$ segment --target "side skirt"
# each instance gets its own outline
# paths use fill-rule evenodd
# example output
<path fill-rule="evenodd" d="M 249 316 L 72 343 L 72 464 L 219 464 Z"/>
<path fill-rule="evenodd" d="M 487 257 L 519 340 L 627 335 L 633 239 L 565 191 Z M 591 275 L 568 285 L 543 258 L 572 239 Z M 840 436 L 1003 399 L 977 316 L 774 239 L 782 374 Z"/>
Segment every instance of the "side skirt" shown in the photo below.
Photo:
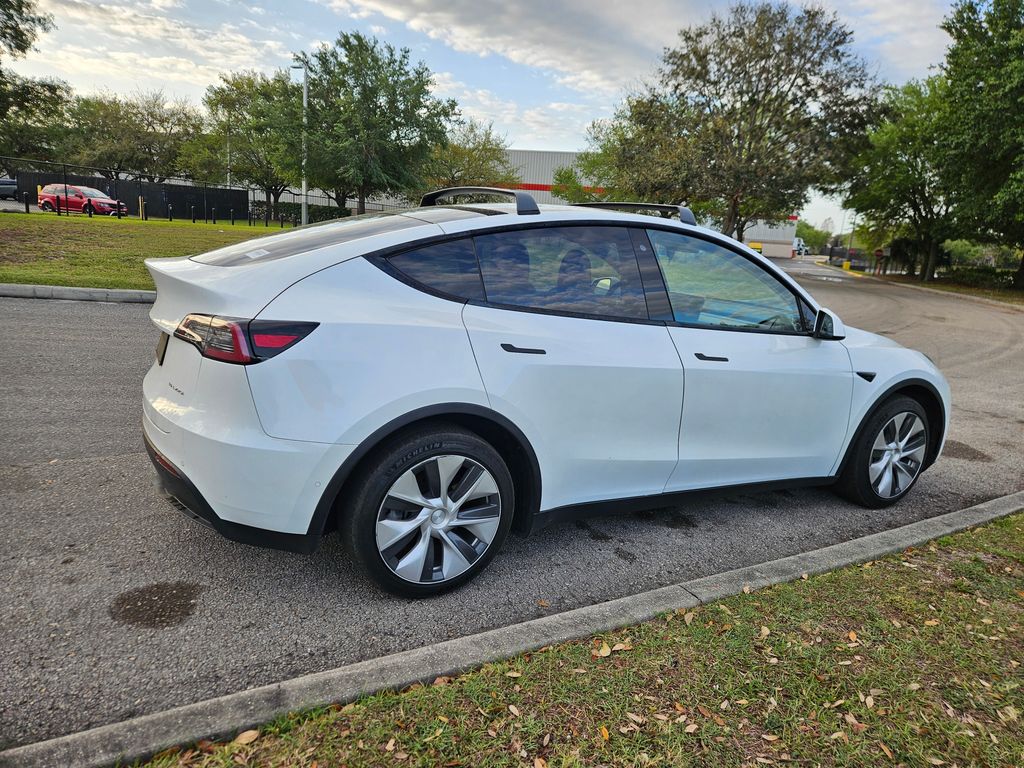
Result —
<path fill-rule="evenodd" d="M 836 482 L 836 477 L 801 478 L 778 481 L 771 481 L 724 486 L 707 489 L 697 489 L 568 505 L 535 513 L 526 534 L 533 534 L 550 525 L 599 516 L 621 514 L 659 508 L 671 505 L 722 497 L 740 492 L 745 493 L 808 487 L 827 486 Z"/>

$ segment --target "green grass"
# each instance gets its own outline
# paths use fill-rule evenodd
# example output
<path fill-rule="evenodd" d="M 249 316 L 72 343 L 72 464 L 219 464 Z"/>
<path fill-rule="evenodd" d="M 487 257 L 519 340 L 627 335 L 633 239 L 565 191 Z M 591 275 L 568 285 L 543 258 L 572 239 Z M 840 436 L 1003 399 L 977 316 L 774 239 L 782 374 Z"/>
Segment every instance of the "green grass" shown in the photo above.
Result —
<path fill-rule="evenodd" d="M 1020 305 L 1024 305 L 1024 292 L 1007 288 L 982 288 L 944 280 L 940 278 L 923 284 L 918 278 L 901 275 L 888 275 L 885 279 L 900 283 L 919 285 L 924 287 L 986 298 Z"/>
<path fill-rule="evenodd" d="M 276 227 L 249 227 L 244 220 L 234 225 L 193 223 L 189 220 L 169 222 L 165 221 L 76 216 L 66 217 L 53 215 L 8 213 L 0 215 L 0 282 L 111 288 L 153 289 L 153 283 L 142 262 L 147 258 L 193 255 L 250 238 L 279 231 Z"/>
<path fill-rule="evenodd" d="M 231 743 L 203 742 L 156 756 L 148 768 L 255 766 L 750 766 L 788 763 L 824 766 L 1024 766 L 1024 636 L 1024 515 L 1019 515 L 876 562 L 723 600 L 689 613 L 676 613 L 613 633 L 528 653 L 459 677 L 282 718 Z"/>

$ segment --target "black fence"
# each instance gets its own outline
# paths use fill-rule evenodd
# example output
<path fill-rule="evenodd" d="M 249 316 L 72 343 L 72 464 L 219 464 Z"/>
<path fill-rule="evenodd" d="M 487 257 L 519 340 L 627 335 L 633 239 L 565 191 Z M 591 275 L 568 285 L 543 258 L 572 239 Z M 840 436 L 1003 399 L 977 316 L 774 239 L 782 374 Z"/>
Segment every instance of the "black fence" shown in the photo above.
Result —
<path fill-rule="evenodd" d="M 249 210 L 249 190 L 202 185 L 191 185 L 123 179 L 111 179 L 100 176 L 89 176 L 73 173 L 22 171 L 16 175 L 18 199 L 22 201 L 27 193 L 32 204 L 36 202 L 39 189 L 49 184 L 89 187 L 99 190 L 112 199 L 124 202 L 128 216 L 139 216 L 141 201 L 145 202 L 146 216 L 156 218 L 190 218 L 194 212 L 198 219 L 207 220 L 214 216 L 227 220 L 232 210 L 237 218 L 247 219 Z"/>
<path fill-rule="evenodd" d="M 8 175 L 16 180 L 16 198 L 0 200 L 0 210 L 33 212 L 41 210 L 38 205 L 39 190 L 49 184 L 91 187 L 124 204 L 127 216 L 165 219 L 269 224 L 284 221 L 295 223 L 299 221 L 303 196 L 296 190 L 287 188 L 279 193 L 276 200 L 263 189 L 241 184 L 206 184 L 189 179 L 172 177 L 154 181 L 144 178 L 145 174 L 66 163 L 0 156 L 0 176 Z M 309 190 L 306 195 L 309 222 L 333 219 L 354 213 L 355 201 L 349 200 L 343 208 L 322 190 Z M 365 205 L 368 212 L 404 209 L 408 205 L 399 200 L 371 200 Z"/>

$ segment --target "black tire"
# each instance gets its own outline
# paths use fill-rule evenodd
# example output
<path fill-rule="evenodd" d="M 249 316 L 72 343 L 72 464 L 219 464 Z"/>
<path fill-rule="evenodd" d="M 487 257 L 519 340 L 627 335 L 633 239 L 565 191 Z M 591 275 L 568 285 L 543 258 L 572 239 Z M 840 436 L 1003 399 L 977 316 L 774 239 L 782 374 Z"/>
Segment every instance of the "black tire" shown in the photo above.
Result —
<path fill-rule="evenodd" d="M 882 495 L 873 487 L 869 473 L 875 439 L 890 420 L 902 413 L 915 414 L 924 425 L 924 438 L 925 454 L 930 446 L 931 429 L 926 412 L 918 401 L 910 397 L 898 395 L 889 399 L 868 416 L 849 451 L 845 467 L 835 488 L 838 493 L 853 502 L 868 508 L 881 508 L 894 504 L 905 496 L 919 479 L 921 472 L 919 468 L 911 481 L 890 496 Z"/>
<path fill-rule="evenodd" d="M 40 209 L 45 212 L 52 212 L 54 209 L 53 205 L 48 201 L 43 201 L 39 206 Z"/>
<path fill-rule="evenodd" d="M 391 439 L 370 455 L 350 494 L 338 526 L 345 547 L 351 557 L 379 587 L 395 595 L 410 598 L 423 598 L 449 591 L 463 585 L 481 572 L 499 551 L 511 528 L 514 509 L 514 489 L 511 475 L 504 461 L 491 445 L 474 433 L 450 424 L 438 424 Z M 403 474 L 433 457 L 455 455 L 465 457 L 485 468 L 496 482 L 500 496 L 498 528 L 486 550 L 462 573 L 450 579 L 429 583 L 408 581 L 395 573 L 386 563 L 377 545 L 376 526 L 382 506 L 393 485 Z"/>

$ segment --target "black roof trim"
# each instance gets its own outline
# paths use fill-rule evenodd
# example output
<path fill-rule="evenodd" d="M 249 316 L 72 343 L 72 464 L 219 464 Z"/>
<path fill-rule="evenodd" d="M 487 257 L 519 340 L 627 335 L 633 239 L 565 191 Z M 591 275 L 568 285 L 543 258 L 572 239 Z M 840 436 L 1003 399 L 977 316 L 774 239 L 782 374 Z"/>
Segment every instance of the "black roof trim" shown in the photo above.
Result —
<path fill-rule="evenodd" d="M 587 202 L 572 204 L 581 207 L 588 207 L 609 209 L 613 210 L 640 211 L 646 210 L 663 212 L 677 215 L 681 223 L 696 226 L 697 222 L 693 213 L 689 208 L 681 204 L 677 205 L 631 202 Z"/>
<path fill-rule="evenodd" d="M 539 207 L 532 196 L 523 191 L 491 187 L 463 186 L 440 189 L 429 193 L 423 196 L 420 203 L 421 207 L 436 206 L 438 199 L 466 195 L 501 195 L 515 197 L 518 215 L 535 215 L 540 213 Z"/>

